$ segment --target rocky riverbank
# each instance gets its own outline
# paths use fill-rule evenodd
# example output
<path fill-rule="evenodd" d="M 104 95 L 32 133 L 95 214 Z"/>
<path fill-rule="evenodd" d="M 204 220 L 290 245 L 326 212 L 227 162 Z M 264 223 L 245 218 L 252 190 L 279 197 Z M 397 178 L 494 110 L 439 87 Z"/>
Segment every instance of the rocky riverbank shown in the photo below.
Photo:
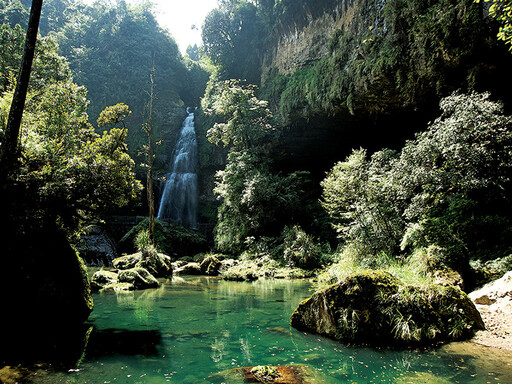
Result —
<path fill-rule="evenodd" d="M 506 274 L 501 278 L 492 282 L 473 292 L 469 295 L 475 304 L 481 315 L 487 329 L 478 331 L 473 339 L 475 343 L 497 348 L 512 350 L 512 271 Z"/>

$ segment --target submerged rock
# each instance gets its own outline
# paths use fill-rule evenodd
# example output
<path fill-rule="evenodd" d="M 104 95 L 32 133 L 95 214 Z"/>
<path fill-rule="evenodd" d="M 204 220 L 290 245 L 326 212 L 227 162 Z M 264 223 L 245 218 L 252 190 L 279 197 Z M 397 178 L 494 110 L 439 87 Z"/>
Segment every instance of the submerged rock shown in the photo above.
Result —
<path fill-rule="evenodd" d="M 477 330 L 485 328 L 479 313 L 467 295 L 457 287 L 440 285 L 422 286 L 406 285 L 385 271 L 366 271 L 348 277 L 339 283 L 317 292 L 310 298 L 302 302 L 292 315 L 290 324 L 299 330 L 316 333 L 342 342 L 369 345 L 401 346 L 418 345 L 432 345 L 444 342 L 469 338 Z"/>
<path fill-rule="evenodd" d="M 304 365 L 276 366 L 264 365 L 266 366 L 242 367 L 225 371 L 209 376 L 210 380 L 215 383 L 223 383 L 227 382 L 232 383 L 264 383 L 287 384 L 304 384 L 322 382 L 318 380 L 318 374 L 309 367 Z"/>
<path fill-rule="evenodd" d="M 140 267 L 136 267 L 131 269 L 119 271 L 119 283 L 128 283 L 132 284 L 137 289 L 155 288 L 160 285 L 157 279 L 145 269 Z"/>

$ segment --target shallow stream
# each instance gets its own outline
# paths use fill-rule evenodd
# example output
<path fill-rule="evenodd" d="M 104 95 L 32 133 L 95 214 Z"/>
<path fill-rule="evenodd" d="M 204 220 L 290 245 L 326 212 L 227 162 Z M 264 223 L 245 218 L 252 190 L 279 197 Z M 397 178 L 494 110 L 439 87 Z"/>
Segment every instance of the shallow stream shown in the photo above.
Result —
<path fill-rule="evenodd" d="M 454 343 L 440 349 L 425 351 L 414 350 L 396 351 L 349 347 L 318 336 L 301 333 L 289 326 L 290 315 L 301 300 L 311 295 L 311 284 L 305 281 L 273 280 L 261 280 L 254 282 L 228 282 L 216 278 L 196 277 L 170 279 L 157 289 L 125 293 L 99 293 L 94 295 L 95 308 L 90 318 L 91 324 L 83 354 L 76 358 L 77 362 L 47 373 L 34 376 L 34 383 L 131 383 L 221 383 L 210 375 L 239 366 L 306 364 L 316 371 L 319 383 L 423 383 L 465 383 L 512 383 L 512 353 L 479 346 L 472 343 Z"/>

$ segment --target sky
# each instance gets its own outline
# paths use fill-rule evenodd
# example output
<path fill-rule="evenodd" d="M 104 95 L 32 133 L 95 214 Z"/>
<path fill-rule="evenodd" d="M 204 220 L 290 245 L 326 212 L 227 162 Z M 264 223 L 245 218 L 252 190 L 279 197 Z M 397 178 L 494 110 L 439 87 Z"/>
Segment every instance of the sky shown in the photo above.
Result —
<path fill-rule="evenodd" d="M 169 30 L 170 34 L 174 37 L 182 53 L 185 54 L 187 46 L 197 44 L 202 46 L 201 33 L 201 27 L 206 16 L 217 4 L 217 0 L 151 0 L 155 5 L 155 13 L 157 20 L 162 27 Z M 191 28 L 195 25 L 195 29 Z"/>
<path fill-rule="evenodd" d="M 176 41 L 182 54 L 185 54 L 187 46 L 196 44 L 202 45 L 201 32 L 201 27 L 206 16 L 211 10 L 217 6 L 217 0 L 150 0 L 155 6 L 155 15 L 161 27 L 168 30 Z M 127 0 L 128 3 L 135 4 L 141 0 Z M 84 0 L 88 3 L 92 3 L 94 0 Z M 195 24 L 196 29 L 192 29 Z"/>

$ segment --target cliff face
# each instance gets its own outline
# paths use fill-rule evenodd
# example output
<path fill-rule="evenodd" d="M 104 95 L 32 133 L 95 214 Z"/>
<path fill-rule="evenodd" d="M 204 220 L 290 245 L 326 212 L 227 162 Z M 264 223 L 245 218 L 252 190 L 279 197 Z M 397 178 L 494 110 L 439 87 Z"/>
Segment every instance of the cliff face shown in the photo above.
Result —
<path fill-rule="evenodd" d="M 355 12 L 357 5 L 357 1 L 351 0 L 341 0 L 330 9 L 325 9 L 320 16 L 315 17 L 310 13 L 306 13 L 299 23 L 292 22 L 291 25 L 276 27 L 283 34 L 278 34 L 274 43 L 264 57 L 262 69 L 262 84 L 264 84 L 269 77 L 271 72 L 277 69 L 278 73 L 282 75 L 287 75 L 300 68 L 312 65 L 316 60 L 329 55 L 329 44 L 331 37 L 337 29 L 346 29 L 354 19 Z"/>
<path fill-rule="evenodd" d="M 354 148 L 365 147 L 371 150 L 386 147 L 398 148 L 416 132 L 425 128 L 427 123 L 437 117 L 439 100 L 453 92 L 490 91 L 493 96 L 504 101 L 506 106 L 512 104 L 508 86 L 508 70 L 512 65 L 512 57 L 504 45 L 496 40 L 496 27 L 486 15 L 485 7 L 470 0 L 413 0 L 406 2 L 391 0 L 328 0 L 319 2 L 316 9 L 304 1 L 292 16 L 282 16 L 267 47 L 262 66 L 261 96 L 270 101 L 275 112 L 281 116 L 285 129 L 280 145 L 279 160 L 283 168 L 313 170 L 320 178 L 337 160 L 341 160 Z"/>

